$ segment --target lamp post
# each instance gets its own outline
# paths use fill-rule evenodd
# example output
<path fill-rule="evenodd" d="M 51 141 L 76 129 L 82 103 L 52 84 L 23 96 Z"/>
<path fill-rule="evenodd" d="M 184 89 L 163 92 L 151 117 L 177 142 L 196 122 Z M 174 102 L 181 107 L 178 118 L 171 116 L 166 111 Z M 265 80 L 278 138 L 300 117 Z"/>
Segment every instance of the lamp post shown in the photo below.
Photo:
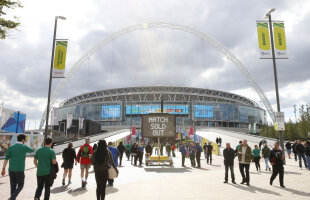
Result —
<path fill-rule="evenodd" d="M 57 26 L 57 22 L 58 18 L 64 20 L 66 20 L 67 19 L 63 16 L 55 16 L 54 34 L 53 37 L 52 54 L 51 60 L 50 75 L 49 81 L 48 98 L 47 106 L 46 119 L 45 130 L 44 137 L 46 140 L 48 133 L 48 128 L 49 116 L 50 108 L 49 110 L 50 104 L 51 89 L 52 81 L 53 64 L 54 58 L 55 44 L 56 36 Z"/>
<path fill-rule="evenodd" d="M 275 87 L 276 92 L 277 108 L 277 112 L 280 112 L 280 102 L 279 95 L 278 84 L 277 73 L 276 62 L 274 46 L 274 42 L 273 33 L 272 24 L 271 13 L 275 11 L 275 9 L 273 8 L 266 13 L 265 18 L 268 18 L 269 22 L 270 35 L 271 41 L 272 54 L 273 66 L 274 71 Z M 284 150 L 284 144 L 283 135 L 283 131 L 279 131 L 279 135 L 280 143 L 282 150 Z"/>

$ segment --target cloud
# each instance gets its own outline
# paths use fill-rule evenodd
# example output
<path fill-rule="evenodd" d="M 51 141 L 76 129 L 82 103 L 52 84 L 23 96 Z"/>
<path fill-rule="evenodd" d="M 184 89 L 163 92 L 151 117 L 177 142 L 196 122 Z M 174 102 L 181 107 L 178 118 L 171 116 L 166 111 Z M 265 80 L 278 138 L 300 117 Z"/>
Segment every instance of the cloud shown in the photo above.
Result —
<path fill-rule="evenodd" d="M 21 17 L 21 26 L 19 31 L 10 32 L 14 37 L 1 41 L 0 50 L 0 72 L 1 88 L 0 99 L 5 97 L 7 106 L 17 109 L 26 110 L 30 119 L 38 119 L 46 106 L 46 102 L 52 43 L 54 16 L 63 14 L 67 17 L 66 21 L 58 20 L 57 38 L 68 38 L 69 42 L 67 58 L 67 72 L 71 69 L 74 63 L 86 52 L 108 36 L 128 26 L 145 22 L 170 22 L 188 26 L 207 34 L 211 36 L 221 43 L 242 61 L 255 79 L 266 93 L 271 103 L 275 106 L 273 68 L 271 60 L 258 60 L 258 53 L 256 27 L 255 21 L 262 18 L 269 8 L 276 7 L 277 11 L 273 13 L 273 19 L 281 19 L 285 20 L 287 43 L 289 55 L 289 60 L 277 60 L 277 65 L 282 109 L 290 109 L 293 104 L 306 103 L 309 98 L 308 85 L 310 71 L 308 59 L 310 40 L 308 36 L 310 29 L 308 25 L 310 20 L 309 2 L 305 0 L 292 3 L 288 1 L 271 1 L 265 0 L 253 2 L 245 0 L 224 1 L 199 0 L 195 1 L 181 0 L 147 1 L 129 0 L 125 2 L 121 0 L 93 1 L 88 1 L 87 6 L 83 0 L 51 1 L 32 0 L 23 2 L 24 8 L 16 10 L 16 15 Z M 83 93 L 97 90 L 120 87 L 151 85 L 159 85 L 188 86 L 222 90 L 239 93 L 258 102 L 259 100 L 246 79 L 232 62 L 210 44 L 188 33 L 172 29 L 148 29 L 130 32 L 112 41 L 101 48 L 81 65 L 79 69 L 66 86 L 60 96 L 61 100 Z M 62 80 L 53 80 L 53 90 L 59 84 Z M 299 88 L 304 85 L 304 89 Z"/>

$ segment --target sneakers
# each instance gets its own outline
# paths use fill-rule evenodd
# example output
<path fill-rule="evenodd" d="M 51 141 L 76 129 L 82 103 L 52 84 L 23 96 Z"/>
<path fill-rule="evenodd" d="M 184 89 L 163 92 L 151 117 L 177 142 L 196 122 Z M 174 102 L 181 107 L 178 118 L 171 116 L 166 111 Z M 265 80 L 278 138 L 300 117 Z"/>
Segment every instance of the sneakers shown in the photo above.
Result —
<path fill-rule="evenodd" d="M 234 181 L 231 182 L 234 184 L 236 184 L 236 182 Z"/>
<path fill-rule="evenodd" d="M 229 182 L 227 181 L 222 182 L 225 184 Z"/>
<path fill-rule="evenodd" d="M 86 181 L 82 181 L 82 187 L 86 187 L 87 182 Z"/>
<path fill-rule="evenodd" d="M 72 184 L 71 180 L 69 180 L 68 183 L 68 185 Z"/>
<path fill-rule="evenodd" d="M 279 186 L 282 188 L 287 188 L 283 185 Z"/>
<path fill-rule="evenodd" d="M 62 180 L 62 184 L 64 187 L 65 183 L 65 179 Z"/>
<path fill-rule="evenodd" d="M 243 180 L 240 184 L 243 184 L 247 182 Z"/>

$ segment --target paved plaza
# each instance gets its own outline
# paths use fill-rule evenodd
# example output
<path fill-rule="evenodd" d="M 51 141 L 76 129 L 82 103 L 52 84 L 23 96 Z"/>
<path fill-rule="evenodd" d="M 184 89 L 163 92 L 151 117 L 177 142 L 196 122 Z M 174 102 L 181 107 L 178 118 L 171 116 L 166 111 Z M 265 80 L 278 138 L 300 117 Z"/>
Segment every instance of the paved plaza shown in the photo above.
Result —
<path fill-rule="evenodd" d="M 300 170 L 297 163 L 292 159 L 287 159 L 287 164 L 285 167 L 285 182 L 286 189 L 280 189 L 278 179 L 275 180 L 273 186 L 269 186 L 269 179 L 272 173 L 264 170 L 257 172 L 253 163 L 250 169 L 250 182 L 251 186 L 240 185 L 241 180 L 241 176 L 239 172 L 237 159 L 235 159 L 235 172 L 237 185 L 231 184 L 229 179 L 229 184 L 223 184 L 224 178 L 224 169 L 222 156 L 214 156 L 213 165 L 207 165 L 202 156 L 202 169 L 191 168 L 189 159 L 186 159 L 186 168 L 181 167 L 179 152 L 174 160 L 174 167 L 162 166 L 135 167 L 125 158 L 123 166 L 119 168 L 120 173 L 119 178 L 115 179 L 114 187 L 107 187 L 107 194 L 106 199 L 116 200 L 123 199 L 133 199 L 137 200 L 154 199 L 176 199 L 180 200 L 191 199 L 269 199 L 309 199 L 310 195 L 310 171 L 305 170 Z M 51 189 L 51 200 L 72 199 L 96 199 L 95 192 L 96 186 L 93 169 L 91 167 L 87 188 L 81 188 L 80 173 L 79 166 L 76 166 L 73 171 L 73 184 L 64 186 L 61 185 L 63 169 L 60 169 L 57 179 Z M 25 186 L 17 199 L 33 199 L 36 187 L 36 169 L 34 169 L 32 164 L 33 158 L 27 158 Z M 5 176 L 0 178 L 1 199 L 7 199 L 9 196 L 9 177 Z M 59 154 L 56 159 L 59 163 L 63 162 Z M 266 166 L 261 162 L 262 170 Z"/>

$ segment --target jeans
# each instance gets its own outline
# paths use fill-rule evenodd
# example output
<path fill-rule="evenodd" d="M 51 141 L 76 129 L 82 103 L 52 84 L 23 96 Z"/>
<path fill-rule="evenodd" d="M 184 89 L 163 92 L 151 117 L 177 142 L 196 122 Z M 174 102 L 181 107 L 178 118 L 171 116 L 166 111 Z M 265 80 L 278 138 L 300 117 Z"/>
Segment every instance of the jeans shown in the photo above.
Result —
<path fill-rule="evenodd" d="M 270 169 L 269 164 L 269 158 L 267 157 L 268 158 L 264 158 L 265 163 L 266 167 L 266 169 Z"/>
<path fill-rule="evenodd" d="M 48 175 L 44 176 L 37 176 L 37 190 L 36 188 L 35 198 L 36 198 L 40 199 L 42 192 L 44 186 L 45 188 L 44 200 L 49 200 L 50 196 L 50 176 Z"/>
<path fill-rule="evenodd" d="M 207 154 L 207 162 L 209 165 L 209 161 L 210 159 L 210 164 L 212 164 L 212 154 Z"/>
<path fill-rule="evenodd" d="M 23 189 L 24 183 L 24 177 L 25 179 L 24 171 L 20 172 L 9 172 L 10 181 L 11 191 L 11 199 L 14 200 L 16 199 L 18 195 L 21 191 Z"/>
<path fill-rule="evenodd" d="M 232 164 L 230 165 L 225 165 L 225 181 L 228 181 L 228 171 L 230 168 L 231 174 L 232 181 L 235 181 L 234 170 L 234 165 Z"/>
<path fill-rule="evenodd" d="M 197 167 L 200 168 L 201 166 L 200 162 L 201 154 L 202 153 L 196 153 L 196 157 Z"/>
<path fill-rule="evenodd" d="M 171 157 L 171 151 L 168 151 L 167 153 L 168 157 Z"/>
<path fill-rule="evenodd" d="M 131 154 L 130 150 L 126 150 L 126 156 L 129 162 L 130 156 L 130 152 Z"/>
<path fill-rule="evenodd" d="M 249 170 L 250 166 L 250 164 L 245 164 L 239 163 L 239 167 L 240 171 L 241 174 L 243 179 L 242 182 L 245 182 L 249 184 L 250 180 Z M 244 172 L 245 169 L 246 175 Z"/>
<path fill-rule="evenodd" d="M 294 154 L 294 158 L 296 162 L 297 160 L 297 153 L 293 152 Z"/>
<path fill-rule="evenodd" d="M 306 155 L 306 159 L 308 168 L 310 171 L 310 156 Z"/>
<path fill-rule="evenodd" d="M 175 157 L 176 157 L 175 150 L 172 150 L 172 156 Z"/>
<path fill-rule="evenodd" d="M 182 153 L 181 156 L 182 154 L 182 166 L 184 166 L 185 162 L 185 154 Z"/>
<path fill-rule="evenodd" d="M 95 177 L 97 185 L 96 193 L 97 199 L 98 200 L 103 200 L 105 199 L 106 185 L 108 177 L 108 170 L 103 170 L 105 171 L 95 172 Z"/>
<path fill-rule="evenodd" d="M 306 157 L 305 159 L 305 154 L 301 153 L 296 154 L 298 155 L 299 163 L 299 167 L 302 168 L 302 160 L 300 159 L 303 159 L 305 167 L 306 168 L 307 168 Z"/>
<path fill-rule="evenodd" d="M 194 167 L 196 166 L 195 159 L 195 154 L 190 154 L 190 156 L 191 166 Z"/>
<path fill-rule="evenodd" d="M 272 166 L 273 170 L 273 171 L 272 175 L 270 179 L 270 183 L 272 184 L 272 183 L 278 174 L 279 174 L 279 176 L 280 186 L 284 186 L 283 180 L 284 178 L 284 170 L 283 166 Z"/>
<path fill-rule="evenodd" d="M 260 157 L 254 157 L 255 164 L 257 171 L 261 169 L 260 166 Z"/>
<path fill-rule="evenodd" d="M 122 165 L 123 153 L 120 153 L 119 159 L 120 161 L 120 167 Z"/>

